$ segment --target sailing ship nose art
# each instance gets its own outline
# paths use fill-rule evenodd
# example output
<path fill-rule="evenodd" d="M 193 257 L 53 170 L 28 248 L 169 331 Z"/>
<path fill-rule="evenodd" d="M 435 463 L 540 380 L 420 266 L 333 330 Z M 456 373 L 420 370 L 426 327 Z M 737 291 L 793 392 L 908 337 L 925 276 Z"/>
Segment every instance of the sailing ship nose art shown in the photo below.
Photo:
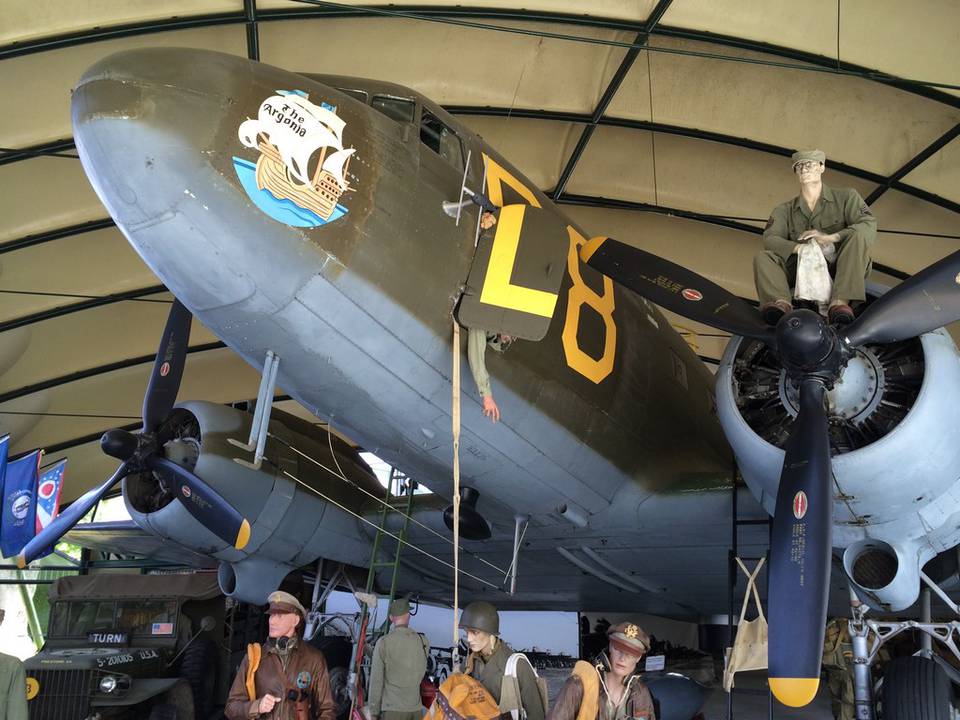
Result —
<path fill-rule="evenodd" d="M 352 189 L 346 177 L 350 159 L 356 148 L 343 148 L 343 132 L 346 124 L 336 113 L 336 107 L 326 103 L 312 104 L 304 92 L 279 90 L 261 103 L 256 119 L 248 119 L 239 125 L 238 138 L 243 145 L 260 153 L 255 163 L 237 156 L 233 157 L 234 168 L 245 191 L 258 208 L 275 220 L 288 226 L 310 228 L 317 227 L 341 218 L 349 211 L 340 201 L 343 195 Z"/>

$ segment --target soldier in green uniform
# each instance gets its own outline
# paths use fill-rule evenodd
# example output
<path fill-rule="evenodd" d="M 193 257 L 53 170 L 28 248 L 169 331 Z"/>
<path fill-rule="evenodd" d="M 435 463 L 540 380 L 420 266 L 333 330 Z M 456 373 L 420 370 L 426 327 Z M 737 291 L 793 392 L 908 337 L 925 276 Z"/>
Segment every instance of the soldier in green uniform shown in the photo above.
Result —
<path fill-rule="evenodd" d="M 16 657 L 0 653 L 0 720 L 28 720 L 27 693 L 28 691 L 23 663 Z M 6 611 L 0 607 L 0 624 L 2 624 Z"/>
<path fill-rule="evenodd" d="M 367 706 L 371 720 L 419 720 L 421 716 L 420 684 L 426 671 L 429 644 L 425 638 L 410 628 L 410 604 L 407 598 L 397 598 L 390 604 L 388 612 L 392 626 L 389 632 L 377 641 L 373 655 Z"/>
<path fill-rule="evenodd" d="M 486 368 L 485 359 L 486 350 L 488 345 L 498 352 L 503 352 L 513 342 L 513 336 L 489 333 L 482 328 L 470 328 L 468 336 L 468 363 L 482 401 L 483 409 L 483 415 L 490 418 L 493 423 L 500 421 L 500 410 L 493 396 L 489 373 Z M 481 215 L 480 228 L 483 233 L 490 231 L 497 223 L 496 215 L 491 210 L 487 210 Z"/>
<path fill-rule="evenodd" d="M 847 188 L 832 188 L 820 181 L 825 168 L 825 154 L 819 150 L 804 150 L 793 153 L 792 164 L 801 186 L 801 193 L 795 198 L 776 207 L 768 220 L 764 234 L 764 250 L 755 257 L 754 264 L 756 286 L 763 316 L 768 323 L 775 324 L 784 314 L 792 309 L 791 285 L 795 282 L 798 250 L 804 242 L 816 241 L 820 246 L 835 272 L 828 317 L 831 323 L 849 323 L 855 318 L 850 304 L 865 301 L 864 281 L 870 270 L 870 250 L 876 238 L 876 220 L 867 205 L 855 189 Z"/>
<path fill-rule="evenodd" d="M 495 607 L 487 601 L 476 601 L 464 607 L 458 626 L 466 632 L 467 645 L 471 651 L 466 662 L 466 673 L 480 682 L 500 706 L 501 714 L 516 711 L 520 720 L 545 720 L 546 708 L 537 677 L 528 661 L 515 662 L 516 689 L 512 675 L 505 678 L 510 658 L 515 652 L 500 638 L 499 616 Z"/>

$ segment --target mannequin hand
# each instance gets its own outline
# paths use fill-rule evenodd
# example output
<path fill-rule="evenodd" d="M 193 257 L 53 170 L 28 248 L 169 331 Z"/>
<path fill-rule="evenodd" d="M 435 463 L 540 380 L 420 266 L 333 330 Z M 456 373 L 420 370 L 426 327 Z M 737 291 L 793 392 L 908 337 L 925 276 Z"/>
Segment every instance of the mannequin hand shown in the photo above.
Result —
<path fill-rule="evenodd" d="M 262 714 L 270 713 L 274 707 L 280 700 L 278 697 L 268 694 L 260 699 L 258 711 Z"/>
<path fill-rule="evenodd" d="M 483 415 L 490 418 L 495 423 L 499 421 L 500 417 L 500 411 L 492 395 L 487 395 L 482 397 L 483 405 Z"/>

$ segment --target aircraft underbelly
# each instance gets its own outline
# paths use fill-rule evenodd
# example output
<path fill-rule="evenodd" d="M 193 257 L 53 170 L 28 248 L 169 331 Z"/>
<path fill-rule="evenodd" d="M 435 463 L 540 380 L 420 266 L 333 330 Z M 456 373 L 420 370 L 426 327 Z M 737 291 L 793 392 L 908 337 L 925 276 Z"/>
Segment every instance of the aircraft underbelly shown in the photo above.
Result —
<path fill-rule="evenodd" d="M 236 305 L 227 312 L 200 313 L 203 322 L 254 365 L 261 365 L 267 348 L 281 355 L 278 385 L 296 396 L 308 408 L 329 419 L 368 449 L 406 469 L 414 466 L 433 471 L 422 480 L 441 493 L 450 494 L 452 447 L 450 423 L 450 349 L 430 329 L 395 305 L 388 326 L 381 323 L 382 309 L 376 317 L 365 308 L 389 302 L 373 287 L 348 272 L 337 271 L 334 281 L 319 273 L 301 288 L 293 302 L 269 317 L 254 317 L 240 322 Z M 504 388 L 501 403 L 516 410 L 515 416 L 524 420 L 519 427 L 508 418 L 496 427 L 494 442 L 472 431 L 471 424 L 487 431 L 476 400 L 464 394 L 465 415 L 474 414 L 477 418 L 465 419 L 461 444 L 461 464 L 464 481 L 479 480 L 481 488 L 492 496 L 510 498 L 516 512 L 551 512 L 561 501 L 573 499 L 591 514 L 605 508 L 610 500 L 552 460 L 546 448 L 531 443 L 525 434 L 577 443 L 533 406 L 521 413 L 520 403 Z M 600 457 L 593 458 L 593 470 L 611 479 L 619 472 Z M 446 367 L 437 368 L 424 357 L 446 356 Z M 471 382 L 463 361 L 464 383 Z"/>

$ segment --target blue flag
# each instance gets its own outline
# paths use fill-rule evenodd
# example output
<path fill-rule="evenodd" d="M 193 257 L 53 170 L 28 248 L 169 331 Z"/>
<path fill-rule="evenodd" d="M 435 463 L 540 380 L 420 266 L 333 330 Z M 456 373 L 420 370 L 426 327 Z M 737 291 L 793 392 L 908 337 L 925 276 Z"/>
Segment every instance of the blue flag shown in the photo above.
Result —
<path fill-rule="evenodd" d="M 42 450 L 35 450 L 27 455 L 7 463 L 3 483 L 3 496 L 2 519 L 0 523 L 0 553 L 6 558 L 15 557 L 34 536 L 36 519 L 36 492 L 40 459 L 42 455 Z"/>

